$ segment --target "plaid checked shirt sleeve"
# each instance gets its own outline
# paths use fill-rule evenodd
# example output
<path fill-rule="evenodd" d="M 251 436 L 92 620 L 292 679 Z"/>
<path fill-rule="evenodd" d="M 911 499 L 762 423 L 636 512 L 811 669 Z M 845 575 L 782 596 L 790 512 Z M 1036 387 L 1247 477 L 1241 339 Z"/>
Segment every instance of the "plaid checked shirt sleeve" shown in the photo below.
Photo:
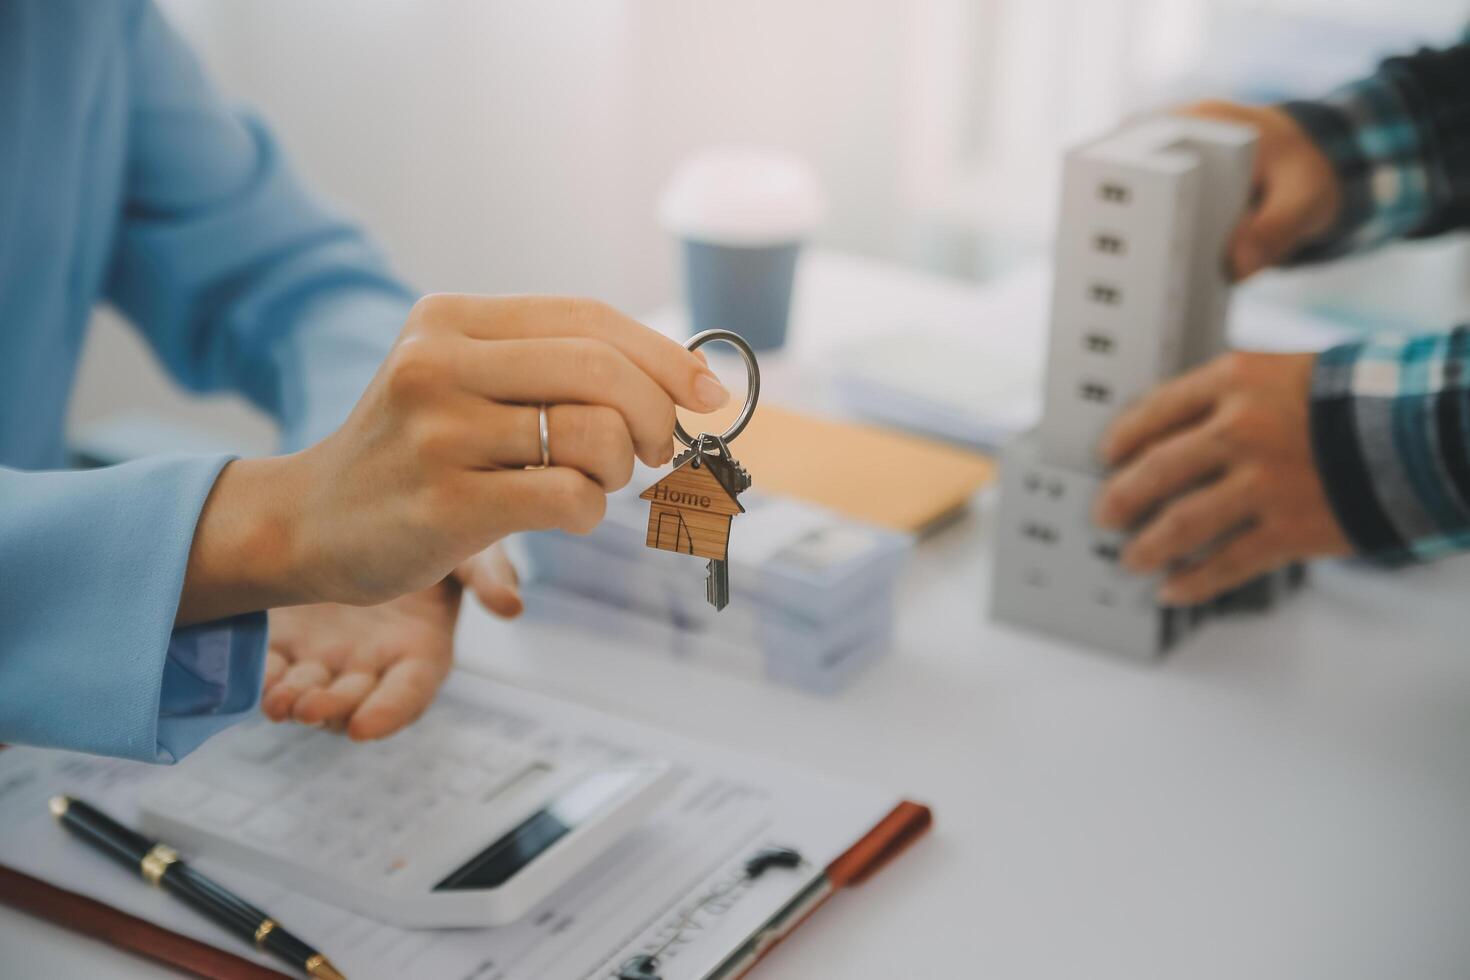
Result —
<path fill-rule="evenodd" d="M 1314 373 L 1311 412 L 1312 440 L 1318 469 L 1338 520 L 1359 554 L 1390 564 L 1427 559 L 1470 547 L 1470 326 L 1447 333 L 1376 338 L 1332 348 L 1319 356 Z M 1321 147 L 1339 174 L 1343 208 L 1334 228 L 1290 257 L 1293 264 L 1318 261 L 1366 249 L 1399 237 L 1423 237 L 1470 224 L 1470 44 L 1387 60 L 1376 75 L 1343 88 L 1320 102 L 1292 102 L 1283 106 Z"/>
<path fill-rule="evenodd" d="M 1289 257 L 1288 264 L 1312 263 L 1364 250 L 1401 237 L 1425 237 L 1470 224 L 1470 43 L 1386 60 L 1376 74 L 1336 91 L 1321 101 L 1294 101 L 1282 105 L 1325 154 L 1338 174 L 1342 208 L 1333 228 Z"/>
<path fill-rule="evenodd" d="M 1319 473 L 1338 520 L 1359 554 L 1392 564 L 1429 559 L 1470 547 L 1470 327 L 1461 326 L 1448 333 L 1376 338 L 1333 348 L 1319 355 L 1314 372 L 1311 411 L 1312 443 Z"/>

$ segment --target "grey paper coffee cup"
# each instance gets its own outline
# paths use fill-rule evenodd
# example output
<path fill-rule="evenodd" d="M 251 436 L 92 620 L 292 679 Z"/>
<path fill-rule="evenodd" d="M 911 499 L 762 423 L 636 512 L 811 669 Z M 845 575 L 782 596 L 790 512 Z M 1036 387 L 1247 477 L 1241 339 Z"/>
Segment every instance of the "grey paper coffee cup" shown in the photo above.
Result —
<path fill-rule="evenodd" d="M 809 238 L 825 209 L 825 198 L 815 172 L 795 154 L 767 147 L 725 146 L 702 149 L 679 165 L 660 197 L 659 211 L 662 222 L 680 244 L 685 297 L 692 332 L 723 328 L 741 334 L 756 350 L 773 350 L 786 342 L 794 278 L 802 243 Z"/>
<path fill-rule="evenodd" d="M 710 329 L 728 329 L 741 335 L 757 351 L 771 350 L 781 347 L 786 339 L 794 278 L 801 242 L 791 242 L 757 245 L 731 245 L 684 239 L 682 244 L 685 297 L 689 309 L 691 334 Z"/>

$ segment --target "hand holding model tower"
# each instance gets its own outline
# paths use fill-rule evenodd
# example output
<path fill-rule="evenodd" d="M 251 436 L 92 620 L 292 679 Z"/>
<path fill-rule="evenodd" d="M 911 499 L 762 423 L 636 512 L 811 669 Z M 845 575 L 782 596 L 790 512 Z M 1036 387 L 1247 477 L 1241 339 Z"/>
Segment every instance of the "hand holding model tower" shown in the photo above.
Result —
<path fill-rule="evenodd" d="M 1245 127 L 1201 119 L 1162 117 L 1135 124 L 1067 153 L 1055 253 L 1047 376 L 1042 423 L 1005 450 L 992 609 L 996 618 L 1124 655 L 1148 659 L 1161 655 L 1211 612 L 1242 607 L 1264 607 L 1301 580 L 1300 565 L 1274 572 L 1200 607 L 1161 608 L 1154 599 L 1158 581 L 1130 574 L 1117 566 L 1122 539 L 1093 525 L 1088 514 L 1106 475 L 1098 457 L 1098 445 L 1111 419 L 1158 384 L 1224 352 L 1230 290 L 1225 258 L 1228 238 L 1249 203 L 1255 135 Z"/>

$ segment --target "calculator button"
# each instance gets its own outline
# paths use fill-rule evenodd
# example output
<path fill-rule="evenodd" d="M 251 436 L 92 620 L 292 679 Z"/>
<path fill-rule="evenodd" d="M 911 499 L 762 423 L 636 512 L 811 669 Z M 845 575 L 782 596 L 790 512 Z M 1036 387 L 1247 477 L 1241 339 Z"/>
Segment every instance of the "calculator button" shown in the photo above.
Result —
<path fill-rule="evenodd" d="M 156 796 L 161 808 L 177 811 L 189 810 L 210 796 L 212 790 L 207 784 L 184 777 L 169 777 L 162 780 L 157 784 Z"/>
<path fill-rule="evenodd" d="M 422 783 L 433 782 L 435 777 L 454 764 L 452 761 L 444 759 L 436 754 L 426 754 L 420 758 L 415 758 L 409 771 Z"/>
<path fill-rule="evenodd" d="M 406 757 L 406 750 L 401 738 L 390 738 L 382 740 L 371 742 L 361 748 L 357 754 L 361 757 L 367 757 L 376 764 L 391 763 Z"/>
<path fill-rule="evenodd" d="M 405 853 L 397 853 L 390 856 L 382 870 L 384 877 L 390 877 L 407 869 L 411 863 L 411 856 Z"/>
<path fill-rule="evenodd" d="M 447 769 L 443 774 L 442 784 L 451 794 L 462 797 L 472 797 L 489 789 L 495 781 L 495 777 L 479 767 L 458 765 Z"/>
<path fill-rule="evenodd" d="M 352 877 L 361 876 L 376 870 L 375 866 L 381 863 L 382 858 L 378 851 L 369 841 L 349 840 L 335 851 L 330 853 L 327 860 L 334 873 Z"/>
<path fill-rule="evenodd" d="M 453 758 L 468 762 L 477 762 L 486 757 L 492 752 L 495 741 L 493 736 L 482 730 L 469 729 L 452 732 L 446 740 L 446 749 Z"/>
<path fill-rule="evenodd" d="M 331 826 L 307 824 L 301 832 L 286 841 L 285 852 L 307 863 L 325 864 L 321 858 L 343 844 L 343 836 Z"/>
<path fill-rule="evenodd" d="M 374 807 L 365 799 L 348 800 L 339 810 L 332 814 L 332 822 L 344 828 L 358 828 L 363 826 L 375 816 Z"/>
<path fill-rule="evenodd" d="M 337 768 L 347 763 L 345 757 L 351 748 L 345 741 L 330 734 L 316 733 L 296 747 L 282 762 L 281 771 L 291 774 L 310 775 Z"/>
<path fill-rule="evenodd" d="M 376 788 L 389 805 L 394 804 L 417 791 L 424 781 L 419 774 L 408 772 L 390 772 L 383 777 Z"/>
<path fill-rule="evenodd" d="M 233 791 L 260 802 L 269 802 L 274 801 L 285 795 L 292 785 L 291 779 L 280 772 L 257 765 L 231 767 L 227 773 L 221 773 L 218 779 Z"/>
<path fill-rule="evenodd" d="M 420 796 L 416 801 L 417 815 L 420 820 L 426 822 L 433 819 L 445 811 L 450 804 L 450 798 L 445 794 L 434 791 L 429 791 Z"/>
<path fill-rule="evenodd" d="M 274 759 L 303 737 L 301 728 L 295 725 L 281 724 L 261 724 L 240 733 L 230 746 L 230 752 L 238 758 L 255 763 L 264 763 Z"/>
<path fill-rule="evenodd" d="M 373 787 L 369 780 L 356 773 L 350 773 L 332 769 L 325 769 L 316 774 L 311 774 L 310 778 L 314 778 L 325 791 L 331 794 L 339 805 L 347 799 L 359 796 L 366 790 L 370 792 Z"/>
<path fill-rule="evenodd" d="M 282 806 L 295 812 L 307 815 L 316 814 L 336 804 L 341 796 L 340 790 L 317 779 L 311 778 L 301 780 L 294 784 L 291 792 L 285 795 L 280 802 Z"/>
<path fill-rule="evenodd" d="M 375 850 L 370 844 L 353 842 L 335 855 L 332 862 L 334 866 L 339 866 L 349 873 L 359 872 L 363 869 L 375 863 L 378 857 Z"/>
<path fill-rule="evenodd" d="M 215 789 L 207 801 L 202 804 L 196 812 L 193 819 L 197 823 L 215 829 L 230 827 L 239 823 L 256 808 L 256 804 L 248 798 L 226 791 Z"/>
<path fill-rule="evenodd" d="M 247 821 L 242 828 L 243 832 L 252 838 L 268 844 L 277 844 L 293 836 L 301 827 L 301 819 L 285 811 L 274 808 L 265 808 L 260 810 Z"/>
<path fill-rule="evenodd" d="M 447 717 L 438 704 L 432 706 L 414 723 L 410 737 L 419 742 L 435 740 L 442 737 L 452 729 Z"/>
<path fill-rule="evenodd" d="M 526 757 L 518 753 L 507 752 L 503 750 L 485 753 L 475 761 L 478 766 L 493 775 L 506 775 L 525 767 Z"/>
<path fill-rule="evenodd" d="M 414 809 L 386 815 L 376 829 L 377 834 L 383 843 L 397 843 L 414 835 L 423 825 L 420 813 Z"/>
<path fill-rule="evenodd" d="M 345 759 L 334 763 L 329 767 L 322 767 L 324 775 L 329 775 L 341 785 L 360 788 L 362 784 L 371 779 L 374 772 L 374 767 L 366 764 L 366 760 L 359 760 L 349 756 Z"/>

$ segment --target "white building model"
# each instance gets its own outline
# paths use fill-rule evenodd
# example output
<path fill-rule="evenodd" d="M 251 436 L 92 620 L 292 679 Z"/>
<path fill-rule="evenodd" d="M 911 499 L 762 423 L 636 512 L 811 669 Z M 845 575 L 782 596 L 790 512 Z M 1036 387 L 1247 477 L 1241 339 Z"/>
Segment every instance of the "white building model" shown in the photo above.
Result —
<path fill-rule="evenodd" d="M 1066 158 L 1055 257 L 1047 376 L 1041 425 L 1009 446 L 1004 458 L 992 611 L 997 618 L 1116 653 L 1138 657 L 1158 657 L 1212 610 L 1267 605 L 1299 579 L 1299 568 L 1271 574 L 1201 608 L 1163 609 L 1153 599 L 1159 581 L 1127 573 L 1116 564 L 1123 538 L 1093 527 L 1089 514 L 1105 475 L 1096 451 L 1109 421 L 1156 385 L 1224 351 L 1229 289 L 1224 256 L 1231 232 L 1248 203 L 1255 136 L 1249 128 L 1169 116 L 1146 121 L 1070 151 Z"/>

